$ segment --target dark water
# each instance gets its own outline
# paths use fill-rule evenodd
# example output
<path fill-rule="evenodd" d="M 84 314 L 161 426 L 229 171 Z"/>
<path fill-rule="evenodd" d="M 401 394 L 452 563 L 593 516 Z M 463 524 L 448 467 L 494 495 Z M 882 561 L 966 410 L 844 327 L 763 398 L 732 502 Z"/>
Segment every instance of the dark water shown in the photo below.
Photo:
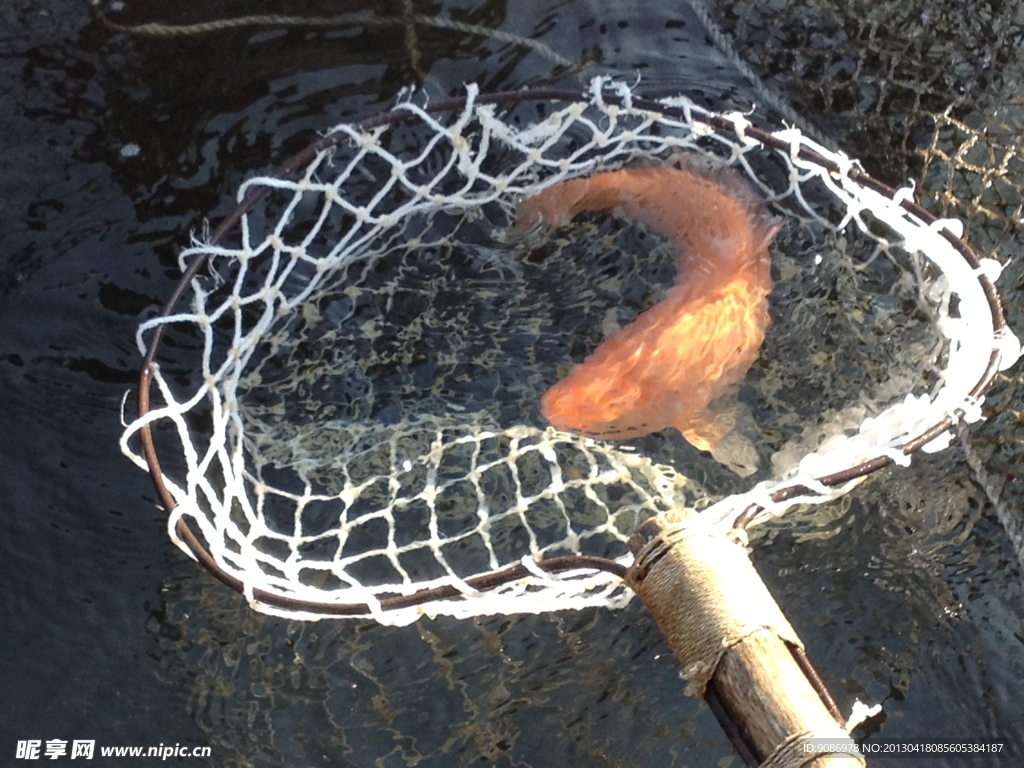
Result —
<path fill-rule="evenodd" d="M 147 477 L 124 461 L 117 448 L 121 402 L 136 373 L 135 327 L 174 285 L 177 248 L 230 198 L 241 179 L 298 150 L 326 126 L 388 107 L 398 89 L 415 82 L 436 96 L 476 80 L 485 91 L 548 83 L 575 84 L 596 72 L 639 74 L 645 93 L 690 90 L 718 107 L 746 105 L 752 98 L 746 83 L 704 45 L 705 35 L 685 7 L 673 2 L 417 3 L 416 9 L 537 38 L 580 66 L 565 67 L 520 46 L 451 30 L 418 28 L 413 41 L 402 27 L 285 28 L 274 24 L 171 38 L 124 34 L 107 28 L 81 3 L 13 1 L 0 10 L 0 392 L 4 393 L 0 485 L 4 523 L 0 547 L 0 714 L 0 765 L 14 764 L 19 739 L 94 739 L 99 745 L 211 745 L 212 757 L 181 760 L 186 765 L 711 765 L 732 753 L 713 720 L 697 701 L 685 698 L 663 640 L 641 607 L 536 618 L 426 621 L 400 630 L 364 624 L 302 624 L 259 617 L 170 546 Z M 844 710 L 856 698 L 887 701 L 883 737 L 1006 737 L 1024 750 L 1023 707 L 1016 690 L 1024 670 L 1020 566 L 986 499 L 955 450 L 878 479 L 851 500 L 775 527 L 757 548 L 759 565 Z M 316 16 L 361 9 L 383 17 L 402 11 L 398 1 L 339 8 L 337 3 L 222 3 L 182 6 L 137 1 L 115 17 L 124 23 L 179 22 L 278 12 Z"/>

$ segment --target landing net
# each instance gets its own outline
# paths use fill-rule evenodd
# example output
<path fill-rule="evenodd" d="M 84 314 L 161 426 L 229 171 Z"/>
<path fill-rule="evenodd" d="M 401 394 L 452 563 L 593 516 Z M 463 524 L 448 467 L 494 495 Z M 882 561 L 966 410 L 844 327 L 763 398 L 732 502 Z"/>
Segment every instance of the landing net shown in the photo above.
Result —
<path fill-rule="evenodd" d="M 125 430 L 121 448 L 152 475 L 166 507 L 171 540 L 264 612 L 309 618 L 369 614 L 382 623 L 405 624 L 426 613 L 465 616 L 621 605 L 631 598 L 620 577 L 631 561 L 627 538 L 646 518 L 689 508 L 723 530 L 755 524 L 799 504 L 825 502 L 848 492 L 868 473 L 949 446 L 958 423 L 980 420 L 984 394 L 995 376 L 1020 356 L 994 287 L 1000 266 L 963 245 L 958 221 L 935 218 L 914 204 L 912 189 L 893 190 L 862 173 L 857 163 L 810 140 L 795 129 L 765 130 L 752 115 L 712 113 L 684 97 L 647 101 L 620 83 L 597 79 L 586 93 L 528 92 L 482 95 L 471 85 L 465 98 L 422 104 L 411 96 L 371 120 L 338 126 L 275 174 L 243 183 L 234 215 L 181 253 L 183 280 L 160 316 L 141 324 L 137 343 L 145 356 L 138 417 Z M 744 380 L 732 448 L 709 458 L 671 430 L 627 443 L 589 439 L 547 427 L 538 409 L 541 394 L 610 333 L 659 300 L 672 280 L 673 249 L 655 233 L 615 216 L 585 215 L 557 230 L 523 238 L 511 234 L 520 200 L 563 180 L 632 165 L 670 162 L 681 154 L 707 156 L 740 172 L 785 225 L 773 244 L 772 323 L 760 358 Z"/>

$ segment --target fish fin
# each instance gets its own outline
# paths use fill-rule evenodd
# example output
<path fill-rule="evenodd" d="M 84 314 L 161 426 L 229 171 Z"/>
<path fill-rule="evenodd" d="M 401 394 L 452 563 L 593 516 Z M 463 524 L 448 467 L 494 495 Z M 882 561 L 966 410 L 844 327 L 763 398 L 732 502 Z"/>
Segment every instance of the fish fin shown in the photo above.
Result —
<path fill-rule="evenodd" d="M 734 399 L 727 394 L 712 401 L 703 412 L 695 415 L 691 413 L 681 413 L 675 425 L 686 440 L 701 451 L 711 451 L 735 426 L 736 404 Z"/>
<path fill-rule="evenodd" d="M 684 429 L 680 429 L 685 439 L 700 450 L 710 452 L 714 459 L 742 477 L 747 477 L 759 469 L 760 457 L 753 443 L 746 433 L 754 423 L 748 408 L 737 403 L 732 394 L 718 398 L 711 403 L 697 423 L 691 415 Z"/>
<path fill-rule="evenodd" d="M 757 471 L 760 464 L 760 457 L 752 441 L 740 430 L 734 429 L 722 438 L 720 442 L 711 450 L 712 457 L 741 477 L 745 478 Z"/>
<path fill-rule="evenodd" d="M 711 451 L 712 457 L 744 479 L 761 468 L 761 458 L 752 439 L 761 433 L 750 409 L 746 404 L 732 400 L 731 403 L 733 428 Z"/>
<path fill-rule="evenodd" d="M 713 423 L 702 423 L 695 426 L 692 418 L 688 420 L 687 428 L 679 430 L 688 442 L 699 450 L 713 453 L 715 448 L 731 430 L 730 426 Z"/>
<path fill-rule="evenodd" d="M 623 330 L 623 326 L 619 322 L 617 310 L 613 307 L 608 310 L 602 318 L 601 327 L 604 338 L 607 339 L 617 334 Z"/>
<path fill-rule="evenodd" d="M 669 164 L 698 175 L 714 183 L 727 194 L 739 200 L 747 206 L 754 243 L 754 253 L 766 252 L 774 238 L 786 223 L 786 219 L 769 213 L 765 208 L 765 201 L 748 179 L 744 178 L 731 167 L 719 159 L 691 152 L 677 151 L 669 160 Z"/>
<path fill-rule="evenodd" d="M 751 216 L 760 216 L 761 220 L 758 226 L 751 227 L 755 233 L 755 237 L 759 237 L 755 244 L 754 253 L 766 253 L 771 243 L 775 237 L 782 228 L 785 222 L 766 212 L 751 213 Z"/>

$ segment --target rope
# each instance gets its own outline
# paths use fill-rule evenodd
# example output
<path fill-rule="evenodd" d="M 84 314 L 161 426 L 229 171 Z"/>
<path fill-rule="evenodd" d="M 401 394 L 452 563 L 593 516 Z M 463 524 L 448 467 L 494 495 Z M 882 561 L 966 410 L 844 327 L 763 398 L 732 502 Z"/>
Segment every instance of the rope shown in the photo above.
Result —
<path fill-rule="evenodd" d="M 781 743 L 772 754 L 761 763 L 760 768 L 801 768 L 825 756 L 850 758 L 842 764 L 853 766 L 865 764 L 862 756 L 847 732 L 838 727 L 834 729 L 809 731 L 794 734 Z M 849 751 L 823 752 L 816 749 L 819 744 L 826 741 L 838 747 L 840 743 L 845 747 L 849 747 Z"/>
<path fill-rule="evenodd" d="M 740 531 L 730 538 L 697 517 L 688 517 L 681 522 L 670 523 L 638 552 L 635 563 L 627 581 L 642 597 L 663 630 L 682 667 L 688 693 L 702 697 L 721 659 L 728 650 L 752 635 L 762 632 L 773 633 L 794 647 L 803 648 L 799 638 L 751 566 L 744 536 Z M 659 595 L 672 595 L 670 604 L 653 605 L 647 601 Z M 662 559 L 671 549 L 673 553 L 672 567 L 653 567 L 669 561 Z"/>
<path fill-rule="evenodd" d="M 705 3 L 700 0 L 686 0 L 687 4 L 698 18 L 715 47 L 727 58 L 741 76 L 746 79 L 759 97 L 762 106 L 766 106 L 773 110 L 791 125 L 799 127 L 802 132 L 824 146 L 835 149 L 835 142 L 828 139 L 798 113 L 772 89 L 763 80 L 737 51 L 730 38 L 713 19 Z"/>
<path fill-rule="evenodd" d="M 301 16 L 278 14 L 259 14 L 180 25 L 155 22 L 136 25 L 124 25 L 111 20 L 99 7 L 94 5 L 94 12 L 109 29 L 138 36 L 169 38 L 199 35 L 246 27 L 326 27 L 359 26 L 374 28 L 401 26 L 406 28 L 406 38 L 414 34 L 411 25 L 456 31 L 483 37 L 529 49 L 559 66 L 571 67 L 576 64 L 542 42 L 516 34 L 484 26 L 443 17 L 436 17 L 407 11 L 400 16 L 374 16 L 367 12 L 352 12 L 323 17 Z"/>

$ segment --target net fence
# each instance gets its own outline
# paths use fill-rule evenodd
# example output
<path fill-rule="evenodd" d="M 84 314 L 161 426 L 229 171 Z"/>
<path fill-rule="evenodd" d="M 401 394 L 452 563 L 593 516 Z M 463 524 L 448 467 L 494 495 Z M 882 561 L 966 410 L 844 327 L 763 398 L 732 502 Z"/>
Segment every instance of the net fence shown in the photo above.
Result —
<path fill-rule="evenodd" d="M 915 179 L 920 203 L 938 215 L 957 218 L 964 223 L 964 240 L 980 253 L 990 254 L 1004 264 L 1003 288 L 1010 325 L 1018 328 L 1020 317 L 1022 191 L 1024 111 L 1018 85 L 1024 72 L 1019 43 L 1024 21 L 1017 6 L 991 2 L 969 7 L 956 3 L 870 3 L 851 14 L 847 7 L 825 2 L 804 3 L 781 0 L 765 7 L 744 5 L 724 9 L 717 17 L 723 32 L 766 81 L 767 87 L 785 92 L 792 107 L 824 133 L 837 138 L 853 155 L 871 159 L 867 171 L 891 183 Z M 1020 518 L 1021 494 L 1016 477 L 1021 474 L 1024 438 L 1021 426 L 1022 374 L 1016 369 L 1000 374 L 1001 383 L 988 398 L 991 417 L 962 436 L 973 475 L 985 489 L 1020 559 L 1024 549 L 1024 530 Z"/>
<path fill-rule="evenodd" d="M 153 473 L 168 508 L 170 537 L 263 611 L 304 618 L 369 614 L 382 623 L 407 623 L 421 615 L 543 612 L 628 601 L 620 576 L 632 560 L 626 541 L 641 522 L 672 510 L 693 509 L 724 530 L 777 516 L 796 504 L 830 500 L 850 490 L 872 469 L 909 462 L 912 452 L 948 447 L 955 423 L 981 419 L 984 393 L 996 375 L 1020 357 L 993 285 L 1001 266 L 964 246 L 959 221 L 935 218 L 913 203 L 913 189 L 892 190 L 864 173 L 857 163 L 791 129 L 760 127 L 756 115 L 712 113 L 683 97 L 648 101 L 621 83 L 598 78 L 584 94 L 545 92 L 481 95 L 471 86 L 464 99 L 426 104 L 409 94 L 389 112 L 361 123 L 337 126 L 277 174 L 250 179 L 240 189 L 237 215 L 181 253 L 187 309 L 173 296 L 165 313 L 141 325 L 138 342 L 147 359 L 139 415 L 121 439 L 126 454 Z M 672 281 L 676 249 L 659 233 L 621 216 L 582 215 L 555 229 L 520 234 L 521 201 L 566 180 L 611 170 L 677 162 L 682 155 L 732 167 L 785 224 L 771 246 L 773 282 L 766 346 L 741 385 L 733 434 L 709 457 L 669 430 L 626 442 L 587 438 L 547 427 L 539 408 L 541 394 L 612 333 L 664 298 Z M 157 350 L 194 360 L 192 379 L 162 376 Z"/>

